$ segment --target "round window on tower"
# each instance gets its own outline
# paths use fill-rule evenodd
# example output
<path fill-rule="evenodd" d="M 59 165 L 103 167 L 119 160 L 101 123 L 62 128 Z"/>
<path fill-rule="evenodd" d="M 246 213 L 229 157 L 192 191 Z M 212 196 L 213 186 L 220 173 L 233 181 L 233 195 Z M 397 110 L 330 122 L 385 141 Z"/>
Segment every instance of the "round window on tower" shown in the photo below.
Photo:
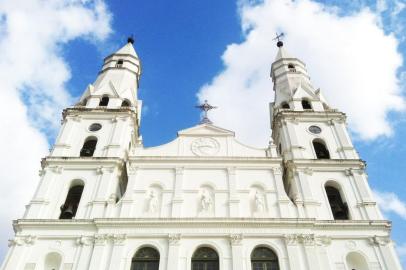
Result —
<path fill-rule="evenodd" d="M 96 131 L 100 130 L 102 127 L 102 125 L 98 123 L 94 123 L 89 126 L 89 131 L 95 132 Z"/>
<path fill-rule="evenodd" d="M 322 130 L 321 129 L 320 127 L 312 125 L 312 126 L 309 127 L 309 131 L 314 134 L 320 134 Z"/>

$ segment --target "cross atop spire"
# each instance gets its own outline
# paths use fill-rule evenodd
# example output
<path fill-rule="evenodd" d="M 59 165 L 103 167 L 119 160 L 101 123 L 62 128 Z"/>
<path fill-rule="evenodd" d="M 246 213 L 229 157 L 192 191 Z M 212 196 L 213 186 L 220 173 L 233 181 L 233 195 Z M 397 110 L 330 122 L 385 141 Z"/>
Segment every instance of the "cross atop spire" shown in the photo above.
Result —
<path fill-rule="evenodd" d="M 276 31 L 276 37 L 272 40 L 275 40 L 276 41 L 277 39 L 277 47 L 282 47 L 283 45 L 282 38 L 284 37 L 284 33 L 282 31 L 279 35 Z"/>
<path fill-rule="evenodd" d="M 135 39 L 134 41 L 134 35 L 132 34 L 127 38 L 127 42 L 133 44 L 134 44 Z"/>
<path fill-rule="evenodd" d="M 208 117 L 208 111 L 214 109 L 218 108 L 209 104 L 208 103 L 206 99 L 203 104 L 195 106 L 197 108 L 198 108 L 204 112 L 204 115 L 201 121 L 199 122 L 202 124 L 212 124 Z"/>

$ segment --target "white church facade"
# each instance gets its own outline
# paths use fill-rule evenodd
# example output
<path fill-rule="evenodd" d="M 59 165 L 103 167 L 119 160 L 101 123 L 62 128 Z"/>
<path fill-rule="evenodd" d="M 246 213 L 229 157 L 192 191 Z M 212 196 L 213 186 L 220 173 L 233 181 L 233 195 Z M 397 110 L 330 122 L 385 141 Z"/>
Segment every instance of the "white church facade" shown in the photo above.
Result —
<path fill-rule="evenodd" d="M 402 270 L 390 236 L 391 222 L 384 219 L 371 193 L 365 170 L 365 162 L 361 160 L 352 143 L 347 130 L 345 114 L 329 107 L 321 92 L 312 86 L 304 63 L 288 54 L 280 40 L 278 54 L 271 68 L 271 76 L 274 83 L 275 99 L 271 106 L 272 138 L 268 146 L 263 149 L 247 146 L 237 141 L 234 132 L 216 126 L 209 121 L 178 132 L 178 136 L 174 141 L 155 147 L 144 147 L 139 131 L 142 105 L 137 93 L 141 70 L 140 61 L 133 47 L 133 40 L 129 39 L 128 43 L 117 52 L 107 57 L 96 81 L 87 88 L 78 104 L 64 110 L 61 130 L 49 155 L 43 159 L 39 185 L 22 218 L 13 222 L 15 237 L 9 242 L 9 249 L 1 270 L 254 270 Z"/>

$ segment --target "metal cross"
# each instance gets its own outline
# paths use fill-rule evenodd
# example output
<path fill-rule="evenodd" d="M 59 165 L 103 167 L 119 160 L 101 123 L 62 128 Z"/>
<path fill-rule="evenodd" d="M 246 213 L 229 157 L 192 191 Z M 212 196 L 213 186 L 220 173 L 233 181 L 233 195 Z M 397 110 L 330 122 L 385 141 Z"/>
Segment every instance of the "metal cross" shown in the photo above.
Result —
<path fill-rule="evenodd" d="M 278 47 L 282 47 L 283 45 L 282 38 L 284 37 L 284 33 L 282 31 L 279 35 L 276 31 L 276 37 L 272 40 L 277 40 L 277 45 Z"/>
<path fill-rule="evenodd" d="M 212 124 L 212 123 L 209 119 L 207 115 L 209 110 L 215 109 L 218 107 L 208 104 L 207 100 L 205 100 L 203 104 L 195 106 L 197 108 L 198 108 L 204 112 L 204 114 L 202 120 L 199 122 L 202 124 Z"/>
<path fill-rule="evenodd" d="M 134 40 L 134 35 L 132 34 L 128 37 L 127 42 L 133 44 L 134 44 L 135 38 Z"/>

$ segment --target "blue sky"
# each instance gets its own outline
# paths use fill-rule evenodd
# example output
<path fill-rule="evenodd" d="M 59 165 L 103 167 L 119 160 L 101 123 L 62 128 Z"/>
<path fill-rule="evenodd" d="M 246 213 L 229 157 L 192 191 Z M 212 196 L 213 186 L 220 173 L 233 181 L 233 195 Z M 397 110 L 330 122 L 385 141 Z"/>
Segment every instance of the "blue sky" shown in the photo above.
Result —
<path fill-rule="evenodd" d="M 144 144 L 149 146 L 162 144 L 175 138 L 177 131 L 198 124 L 200 112 L 193 107 L 204 97 L 220 107 L 212 116 L 218 125 L 235 130 L 244 142 L 266 146 L 269 133 L 269 122 L 266 103 L 273 100 L 272 81 L 267 75 L 277 50 L 271 40 L 276 30 L 287 32 L 286 47 L 290 53 L 306 62 L 314 85 L 322 88 L 324 95 L 338 108 L 347 113 L 355 145 L 361 156 L 366 161 L 370 184 L 383 202 L 384 215 L 393 221 L 393 238 L 397 243 L 406 266 L 406 192 L 404 170 L 406 164 L 404 90 L 404 59 L 406 48 L 404 32 L 405 18 L 404 1 L 326 1 L 299 1 L 295 4 L 288 0 L 252 1 L 201 1 L 179 0 L 175 2 L 161 0 L 149 1 L 130 0 L 112 1 L 69 1 L 61 6 L 50 5 L 45 12 L 38 0 L 23 1 L 24 5 L 33 2 L 30 12 L 18 6 L 19 0 L 0 3 L 0 49 L 13 57 L 0 60 L 0 72 L 8 82 L 10 66 L 14 68 L 11 81 L 0 94 L 10 105 L 0 118 L 0 124 L 10 126 L 8 134 L 2 134 L 0 147 L 11 154 L 2 164 L 6 168 L 20 168 L 15 165 L 17 159 L 26 169 L 12 177 L 5 173 L 0 175 L 8 187 L 21 187 L 14 195 L 20 198 L 18 210 L 0 210 L 7 234 L 1 235 L 0 258 L 5 255 L 6 239 L 10 237 L 11 220 L 21 216 L 22 206 L 28 202 L 36 186 L 40 158 L 46 155 L 46 149 L 52 145 L 59 127 L 61 109 L 74 103 L 88 85 L 94 81 L 104 57 L 122 46 L 128 35 L 133 34 L 135 38 L 135 48 L 142 62 L 143 72 L 140 84 L 139 97 L 144 104 L 141 128 Z M 27 28 L 18 23 L 11 27 L 9 21 L 20 12 L 38 23 Z M 335 52 L 329 63 L 332 72 L 326 73 L 323 68 L 325 56 L 324 48 Z M 42 17 L 48 10 L 53 24 L 60 27 L 51 27 L 49 22 L 39 20 L 34 16 Z M 27 152 L 25 159 L 13 154 L 13 148 Z M 72 20 L 59 20 L 67 9 Z M 8 150 L 7 146 L 12 139 L 21 141 Z M 281 19 L 274 13 L 279 4 L 289 7 L 280 7 Z M 257 126 L 261 130 L 258 137 L 251 135 Z M 249 89 L 253 94 L 248 98 L 243 98 Z M 332 36 L 321 33 L 334 29 Z M 297 11 L 304 15 L 300 24 Z M 4 202 L 11 195 L 3 193 Z M 364 68 L 356 69 L 361 61 Z M 313 12 L 318 15 L 304 17 Z M 224 87 L 230 92 L 222 93 Z M 256 67 L 252 62 L 261 62 Z"/>

